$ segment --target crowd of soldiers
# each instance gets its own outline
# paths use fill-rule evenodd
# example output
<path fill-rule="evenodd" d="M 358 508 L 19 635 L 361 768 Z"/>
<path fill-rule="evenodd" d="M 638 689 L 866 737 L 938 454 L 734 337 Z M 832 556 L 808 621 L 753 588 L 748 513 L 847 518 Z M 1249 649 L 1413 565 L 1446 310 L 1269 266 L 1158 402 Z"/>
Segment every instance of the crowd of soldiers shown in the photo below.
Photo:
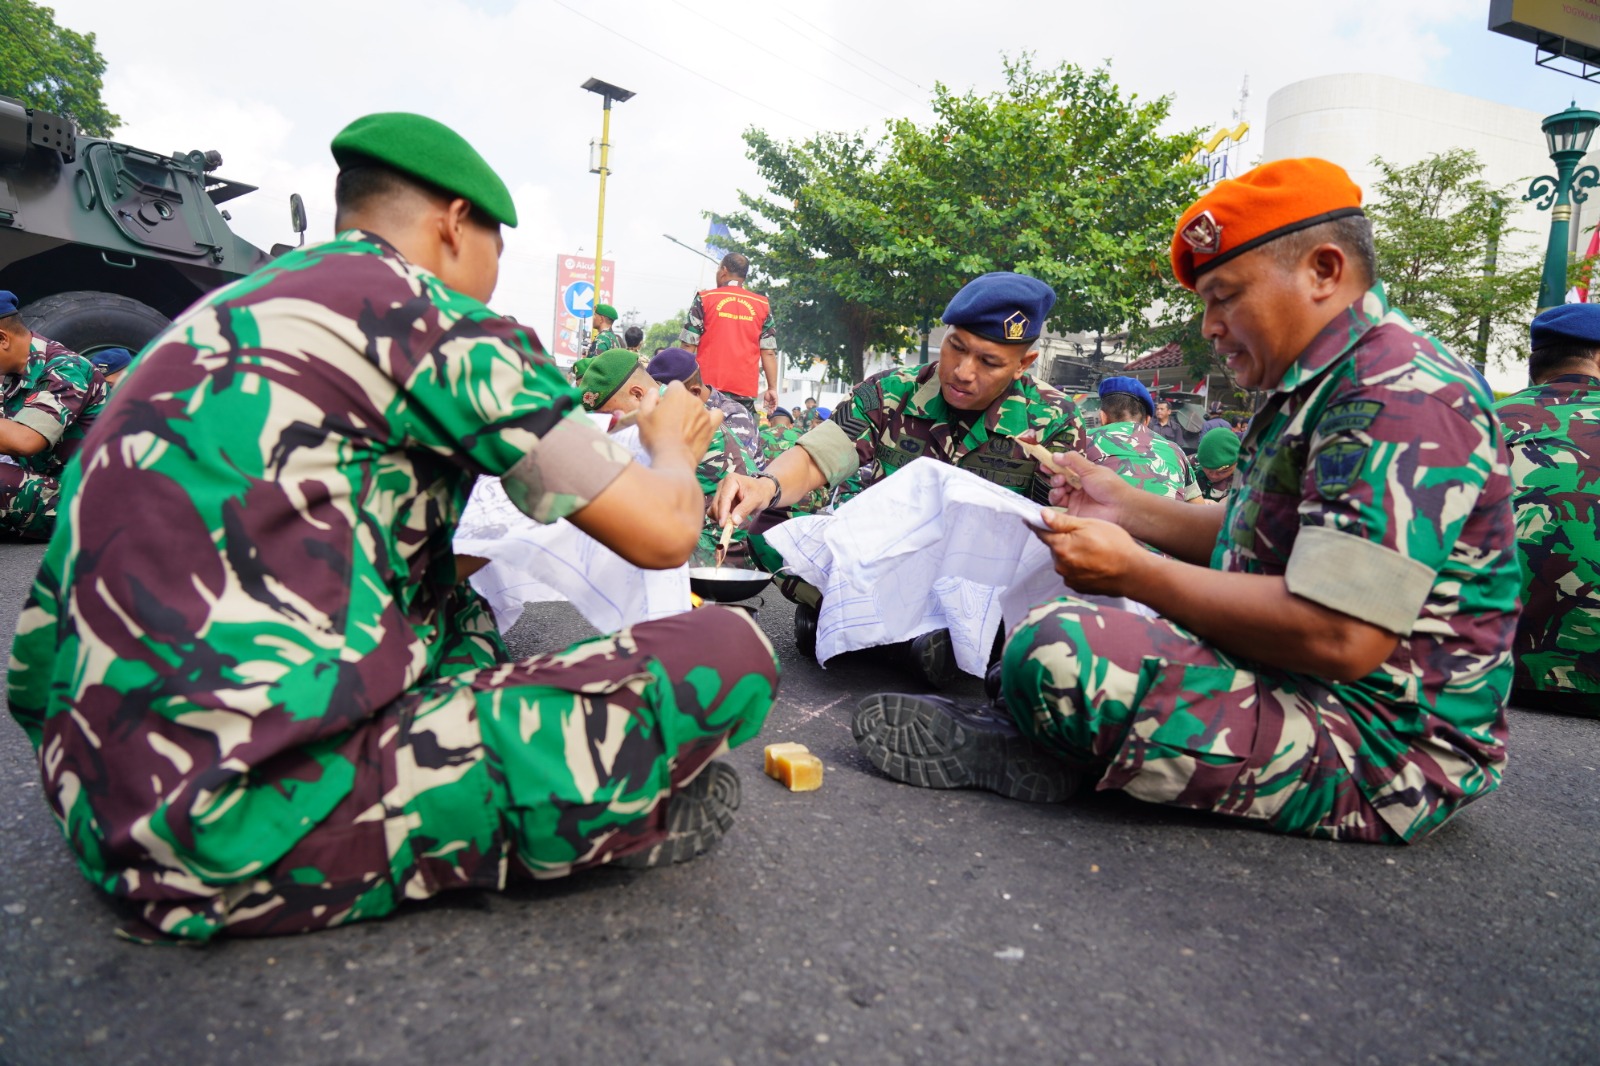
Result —
<path fill-rule="evenodd" d="M 529 330 L 489 309 L 513 198 L 491 166 L 453 130 L 421 116 L 392 112 L 358 118 L 335 137 L 337 233 L 203 299 L 146 348 L 110 400 L 104 372 L 20 328 L 15 302 L 0 304 L 11 515 L 49 545 L 18 624 L 9 678 L 10 710 L 38 751 L 45 793 L 84 876 L 127 909 L 123 934 L 143 940 L 293 933 L 376 917 L 446 890 L 556 877 L 605 863 L 652 866 L 694 858 L 726 833 L 739 803 L 739 776 L 716 756 L 758 735 L 778 692 L 774 649 L 746 612 L 713 604 L 513 662 L 450 541 L 477 478 L 499 478 L 512 502 L 536 522 L 565 520 L 641 569 L 676 568 L 732 528 L 748 565 L 777 569 L 763 532 L 800 509 L 843 505 L 925 458 L 1032 499 L 1062 594 L 1011 620 L 981 705 L 913 692 L 869 695 L 852 714 L 856 743 L 882 772 L 913 785 L 987 788 L 1020 800 L 1059 802 L 1086 785 L 1328 839 L 1399 843 L 1421 839 L 1500 784 L 1510 694 L 1593 714 L 1600 699 L 1595 483 L 1600 473 L 1600 307 L 1558 307 L 1533 322 L 1532 387 L 1499 405 L 1470 367 L 1388 304 L 1359 190 L 1339 167 L 1316 158 L 1272 162 L 1208 190 L 1175 222 L 1173 274 L 1204 303 L 1203 331 L 1240 385 L 1266 396 L 1243 437 L 1214 426 L 1192 461 L 1149 426 L 1157 404 L 1132 378 L 1102 382 L 1100 426 L 1029 372 L 1057 294 L 1044 282 L 1011 271 L 981 275 L 951 296 L 937 361 L 874 374 L 833 411 L 786 417 L 776 410 L 775 341 L 735 259 L 691 311 L 682 344 L 642 357 L 605 306 L 593 354 L 570 382 Z M 731 300 L 753 361 L 711 341 L 706 321 Z M 817 587 L 787 579 L 799 636 L 823 603 Z M 936 633 L 911 649 L 931 681 L 945 670 Z M 632 430 L 650 463 L 618 442 Z"/>

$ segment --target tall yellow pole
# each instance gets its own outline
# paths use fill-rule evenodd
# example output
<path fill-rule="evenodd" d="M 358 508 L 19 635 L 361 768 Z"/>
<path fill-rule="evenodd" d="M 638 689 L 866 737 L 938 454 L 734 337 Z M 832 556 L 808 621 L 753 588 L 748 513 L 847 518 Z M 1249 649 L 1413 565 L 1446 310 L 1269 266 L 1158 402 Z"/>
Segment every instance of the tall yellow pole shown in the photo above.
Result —
<path fill-rule="evenodd" d="M 600 145 L 599 180 L 599 196 L 594 275 L 594 304 L 603 302 L 601 294 L 605 201 L 606 182 L 609 171 L 608 166 L 609 138 L 609 123 L 612 100 L 608 94 L 604 99 L 602 140 Z M 594 322 L 591 318 L 591 330 Z"/>

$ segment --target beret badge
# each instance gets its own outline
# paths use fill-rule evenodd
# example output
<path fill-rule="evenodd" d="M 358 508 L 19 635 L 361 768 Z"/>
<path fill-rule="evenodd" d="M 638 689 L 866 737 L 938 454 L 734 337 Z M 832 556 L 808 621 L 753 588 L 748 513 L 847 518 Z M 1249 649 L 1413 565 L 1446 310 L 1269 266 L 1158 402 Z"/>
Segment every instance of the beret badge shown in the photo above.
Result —
<path fill-rule="evenodd" d="M 1007 340 L 1021 340 L 1025 338 L 1028 325 L 1028 320 L 1021 311 L 1016 311 L 1002 323 Z"/>
<path fill-rule="evenodd" d="M 1221 227 L 1216 221 L 1211 212 L 1207 210 L 1196 216 L 1183 230 L 1179 236 L 1198 254 L 1216 255 L 1221 249 Z"/>

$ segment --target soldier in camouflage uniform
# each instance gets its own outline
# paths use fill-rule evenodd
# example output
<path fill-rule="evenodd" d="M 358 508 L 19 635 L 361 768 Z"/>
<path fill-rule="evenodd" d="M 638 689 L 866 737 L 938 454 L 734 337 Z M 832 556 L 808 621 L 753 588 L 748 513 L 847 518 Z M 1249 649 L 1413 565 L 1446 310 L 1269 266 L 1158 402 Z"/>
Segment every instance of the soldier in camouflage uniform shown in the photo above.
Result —
<path fill-rule="evenodd" d="M 22 321 L 14 293 L 0 290 L 0 418 L 0 533 L 36 539 L 48 539 L 55 525 L 62 472 L 103 408 L 107 393 L 106 381 L 90 360 L 49 339 L 33 334 Z"/>
<path fill-rule="evenodd" d="M 593 332 L 585 351 L 585 356 L 591 359 L 613 349 L 622 349 L 627 347 L 612 327 L 618 316 L 616 309 L 609 304 L 595 304 L 591 321 Z"/>
<path fill-rule="evenodd" d="M 580 386 L 585 406 L 599 413 L 612 415 L 614 424 L 635 415 L 645 397 L 657 393 L 662 387 L 637 360 L 634 353 L 619 349 L 596 358 L 586 373 Z M 709 564 L 718 550 L 722 528 L 709 515 L 710 504 L 721 481 L 730 473 L 753 475 L 758 471 L 753 460 L 742 449 L 737 439 L 725 426 L 718 428 L 696 466 L 696 476 L 707 512 L 698 541 L 697 558 Z M 736 528 L 726 558 L 728 565 L 743 566 L 749 560 L 748 531 Z"/>
<path fill-rule="evenodd" d="M 1101 425 L 1088 430 L 1085 454 L 1090 461 L 1113 470 L 1125 481 L 1143 491 L 1185 502 L 1196 502 L 1201 494 L 1193 470 L 1183 452 L 1165 438 L 1154 435 L 1147 424 L 1155 405 L 1144 385 L 1134 378 L 1113 376 L 1099 382 Z"/>
<path fill-rule="evenodd" d="M 510 662 L 482 601 L 458 576 L 451 537 L 476 476 L 501 476 L 511 500 L 540 522 L 563 516 L 640 567 L 676 567 L 693 549 L 703 504 L 690 472 L 716 421 L 681 387 L 647 403 L 638 424 L 654 465 L 639 465 L 594 426 L 534 335 L 485 307 L 497 277 L 501 223 L 516 223 L 506 186 L 458 134 L 419 116 L 384 114 L 355 121 L 335 139 L 339 236 L 292 252 L 200 302 L 152 343 L 63 478 L 63 514 L 17 628 L 9 679 L 9 707 L 39 752 L 46 794 L 86 877 L 135 912 L 125 934 L 143 939 L 298 933 L 380 915 L 450 888 L 499 888 L 515 877 L 550 878 L 615 860 L 638 866 L 692 857 L 722 833 L 738 800 L 738 777 L 713 757 L 757 733 L 773 698 L 777 672 L 770 645 L 742 612 L 715 608 L 637 626 L 526 661 Z"/>
<path fill-rule="evenodd" d="M 764 469 L 761 479 L 732 476 L 724 482 L 712 511 L 719 521 L 730 515 L 740 523 L 765 508 L 795 504 L 819 488 L 835 489 L 859 473 L 862 490 L 922 456 L 948 463 L 1010 490 L 1044 502 L 1050 489 L 1049 475 L 1021 444 L 1028 440 L 1052 451 L 1083 450 L 1085 429 L 1077 405 L 1058 391 L 1034 380 L 1026 373 L 1040 354 L 1033 348 L 1056 297 L 1049 285 L 1021 274 L 998 272 L 977 277 L 954 296 L 941 318 L 949 328 L 941 344 L 939 362 L 894 368 L 872 376 L 855 388 L 851 398 Z M 797 636 L 803 649 L 811 649 L 820 594 L 812 585 L 792 579 L 779 586 L 797 605 Z M 931 684 L 948 658 L 948 634 L 941 630 L 912 641 L 912 655 Z"/>
<path fill-rule="evenodd" d="M 1516 493 L 1513 501 L 1521 563 L 1523 608 L 1516 635 L 1513 703 L 1524 707 L 1600 716 L 1600 305 L 1568 304 L 1541 313 L 1531 326 L 1530 388 L 1500 401 L 1496 409 L 1506 432 Z"/>
<path fill-rule="evenodd" d="M 1027 799 L 1057 798 L 1083 776 L 1141 799 L 1250 819 L 1279 832 L 1339 840 L 1397 842 L 1418 840 L 1500 784 L 1518 580 L 1506 450 L 1486 391 L 1459 359 L 1391 308 L 1374 278 L 1371 233 L 1355 185 L 1331 162 L 1299 159 L 1274 162 L 1213 188 L 1180 219 L 1171 252 L 1176 275 L 1206 303 L 1203 328 L 1243 387 L 1271 391 L 1244 444 L 1242 482 L 1224 508 L 1188 507 L 1135 490 L 1078 456 L 1064 457 L 1079 486 L 1058 476 L 1054 496 L 1071 513 L 1042 512 L 1057 569 L 1074 590 L 1135 598 L 1161 613 L 1153 620 L 1070 596 L 1036 607 L 1010 635 L 1003 658 L 1003 698 L 1018 731 L 931 697 L 877 696 L 864 702 L 854 723 L 859 745 L 874 763 L 901 780 L 948 787 L 976 785 Z M 1135 537 L 1172 554 L 1170 559 L 1140 550 Z"/>
<path fill-rule="evenodd" d="M 1224 425 L 1210 430 L 1203 435 L 1196 455 L 1197 479 L 1203 498 L 1209 502 L 1224 502 L 1240 480 L 1237 474 L 1237 464 L 1241 445 L 1239 436 L 1229 427 Z"/>
<path fill-rule="evenodd" d="M 657 352 L 649 361 L 645 370 L 658 383 L 679 381 L 711 410 L 721 412 L 723 416 L 723 430 L 735 438 L 747 457 L 755 461 L 762 453 L 762 439 L 754 417 L 748 408 L 719 390 L 705 384 L 701 378 L 695 355 L 683 348 L 669 347 Z"/>

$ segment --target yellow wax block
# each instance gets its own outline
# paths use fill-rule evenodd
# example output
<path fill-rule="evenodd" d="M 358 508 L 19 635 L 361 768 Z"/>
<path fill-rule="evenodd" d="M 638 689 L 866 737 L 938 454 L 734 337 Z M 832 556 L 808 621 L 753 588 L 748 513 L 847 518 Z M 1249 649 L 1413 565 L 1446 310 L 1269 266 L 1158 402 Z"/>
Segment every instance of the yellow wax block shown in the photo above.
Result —
<path fill-rule="evenodd" d="M 785 753 L 777 757 L 778 779 L 792 791 L 808 791 L 820 789 L 823 776 L 823 764 L 815 754 L 806 753 Z"/>
<path fill-rule="evenodd" d="M 793 742 L 783 742 L 769 745 L 764 750 L 764 764 L 765 772 L 769 777 L 778 778 L 777 759 L 783 755 L 804 754 L 809 751 L 805 745 Z"/>

